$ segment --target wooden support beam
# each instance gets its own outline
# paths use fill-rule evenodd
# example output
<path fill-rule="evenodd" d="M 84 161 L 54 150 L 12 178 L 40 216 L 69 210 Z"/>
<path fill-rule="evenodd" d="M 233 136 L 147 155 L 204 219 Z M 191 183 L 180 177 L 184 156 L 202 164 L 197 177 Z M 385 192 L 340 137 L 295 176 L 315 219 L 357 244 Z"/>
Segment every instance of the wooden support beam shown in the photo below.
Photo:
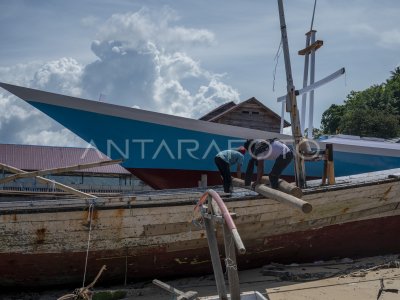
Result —
<path fill-rule="evenodd" d="M 322 179 L 322 185 L 326 185 L 326 179 L 328 179 L 328 184 L 331 185 L 335 184 L 334 166 L 333 153 L 333 145 L 331 144 L 326 144 L 324 167 Z"/>
<path fill-rule="evenodd" d="M 215 233 L 215 227 L 212 219 L 204 218 L 204 223 L 206 231 L 207 238 L 211 259 L 213 270 L 217 288 L 219 299 L 228 300 L 224 278 L 220 258 L 217 240 Z M 209 211 L 208 211 L 211 215 L 213 212 L 212 205 L 208 206 Z M 211 196 L 208 196 L 208 203 L 211 203 L 212 199 Z"/>
<path fill-rule="evenodd" d="M 239 277 L 237 267 L 237 262 L 236 257 L 235 246 L 232 242 L 233 238 L 232 233 L 228 227 L 225 222 L 223 226 L 224 245 L 225 249 L 225 261 L 228 277 L 230 296 L 230 300 L 240 300 L 241 298 Z"/>
<path fill-rule="evenodd" d="M 237 264 L 235 246 L 233 242 L 235 239 L 231 230 L 228 226 L 226 222 L 223 222 L 223 232 L 225 252 L 225 259 L 226 271 L 228 275 L 229 288 L 230 294 L 230 300 L 240 300 L 240 286 L 238 273 L 237 268 Z M 215 215 L 222 217 L 222 213 L 218 205 L 215 201 L 212 201 L 212 208 Z"/>
<path fill-rule="evenodd" d="M 283 192 L 294 196 L 298 198 L 302 198 L 303 194 L 302 189 L 296 186 L 295 184 L 291 183 L 288 182 L 282 179 L 279 179 L 278 184 L 278 189 Z M 267 176 L 263 176 L 261 180 L 261 183 L 266 185 L 270 185 L 269 177 Z"/>
<path fill-rule="evenodd" d="M 299 56 L 300 55 L 304 55 L 309 54 L 313 51 L 315 51 L 319 49 L 319 48 L 323 46 L 323 42 L 322 40 L 318 40 L 314 42 L 314 43 L 303 49 L 298 51 Z"/>
<path fill-rule="evenodd" d="M 97 198 L 97 197 L 91 194 L 85 193 L 65 185 L 36 175 L 36 179 L 40 182 L 46 184 L 54 185 L 55 187 L 56 188 L 75 195 L 80 197 L 81 198 Z M 3 164 L 0 163 L 0 167 L 5 170 L 12 173 L 27 173 L 27 172 L 11 166 Z"/>
<path fill-rule="evenodd" d="M 2 184 L 16 180 L 16 179 L 33 177 L 46 175 L 53 174 L 63 173 L 66 172 L 79 170 L 86 169 L 94 167 L 98 167 L 108 165 L 118 164 L 124 161 L 122 160 L 124 159 L 118 159 L 116 160 L 108 160 L 104 161 L 81 164 L 70 166 L 58 168 L 48 169 L 30 172 L 26 172 L 22 173 L 22 172 L 3 178 L 0 179 L 0 184 Z"/>
<path fill-rule="evenodd" d="M 266 197 L 279 202 L 301 210 L 304 213 L 310 213 L 312 210 L 312 205 L 305 201 L 291 195 L 285 193 L 281 191 L 270 188 L 262 184 L 260 184 L 255 187 L 255 191 L 260 194 Z M 246 188 L 243 180 L 236 178 L 232 178 L 232 182 L 234 186 Z"/>

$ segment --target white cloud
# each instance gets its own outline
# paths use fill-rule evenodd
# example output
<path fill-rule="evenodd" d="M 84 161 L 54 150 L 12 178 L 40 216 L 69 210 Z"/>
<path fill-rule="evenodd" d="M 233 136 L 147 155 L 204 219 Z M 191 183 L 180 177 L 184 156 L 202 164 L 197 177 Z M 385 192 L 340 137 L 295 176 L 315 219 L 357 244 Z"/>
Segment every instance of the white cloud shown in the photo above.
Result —
<path fill-rule="evenodd" d="M 88 144 L 77 136 L 67 129 L 64 128 L 60 130 L 54 130 L 42 129 L 31 134 L 27 134 L 24 138 L 24 143 L 29 144 L 36 145 L 41 144 L 39 145 L 62 146 L 71 146 L 71 145 L 75 146 L 86 147 Z"/>
<path fill-rule="evenodd" d="M 53 61 L 48 62 L 41 66 L 37 71 L 34 76 L 33 81 L 33 86 L 41 89 L 55 91 L 59 93 L 66 94 L 73 96 L 80 96 L 81 93 L 80 84 L 83 68 L 77 61 L 72 58 L 61 58 L 61 59 Z"/>
<path fill-rule="evenodd" d="M 85 143 L 66 129 L 54 122 L 48 117 L 33 108 L 28 104 L 3 90 L 0 90 L 0 142 L 48 145 L 77 145 L 84 146 Z M 74 59 L 63 58 L 62 59 L 45 63 L 36 62 L 29 64 L 21 64 L 14 66 L 0 68 L 0 77 L 5 78 L 7 82 L 38 88 L 71 95 L 78 95 L 80 91 L 79 85 L 82 69 Z"/>
<path fill-rule="evenodd" d="M 171 24 L 179 20 L 176 12 L 168 7 L 164 7 L 160 10 L 154 11 L 144 8 L 136 12 L 123 14 L 115 14 L 110 17 L 100 29 L 98 35 L 98 39 L 103 40 L 116 40 L 122 43 L 125 47 L 137 50 L 146 50 L 148 42 L 152 42 L 158 44 L 162 44 L 162 48 L 173 49 L 178 49 L 184 44 L 212 44 L 215 38 L 213 33 L 205 29 L 184 28 L 186 27 Z"/>
<path fill-rule="evenodd" d="M 177 25 L 179 18 L 175 11 L 166 7 L 157 11 L 151 11 L 145 8 L 133 13 L 114 14 L 101 26 L 96 40 L 92 42 L 91 49 L 98 59 L 84 66 L 72 58 L 62 58 L 44 63 L 35 63 L 4 68 L 0 68 L 0 75 L 6 74 L 7 81 L 14 83 L 68 95 L 77 96 L 133 107 L 190 117 L 199 117 L 224 102 L 239 100 L 239 92 L 223 82 L 224 75 L 216 74 L 202 68 L 200 63 L 183 51 L 195 45 L 207 47 L 215 42 L 214 34 L 206 29 L 189 28 Z M 0 140 L 9 142 L 54 145 L 84 145 L 80 139 L 27 104 L 6 94 L 2 91 L 0 95 Z M 90 17 L 82 19 L 82 24 L 88 25 L 98 21 Z"/>
<path fill-rule="evenodd" d="M 189 117 L 197 117 L 223 102 L 234 100 L 239 100 L 239 93 L 231 87 L 222 82 L 224 76 L 215 74 L 203 69 L 200 64 L 186 53 L 175 49 L 183 49 L 188 45 L 201 45 L 208 46 L 214 42 L 214 34 L 204 29 L 185 28 L 172 24 L 179 19 L 175 12 L 165 7 L 159 12 L 153 12 L 146 9 L 142 9 L 134 13 L 120 14 L 113 14 L 100 29 L 97 39 L 92 44 L 92 50 L 99 59 L 85 67 L 82 82 L 82 87 L 85 97 L 96 99 L 103 93 L 108 95 L 107 100 L 114 103 L 130 106 L 139 106 L 144 109 L 151 110 Z"/>

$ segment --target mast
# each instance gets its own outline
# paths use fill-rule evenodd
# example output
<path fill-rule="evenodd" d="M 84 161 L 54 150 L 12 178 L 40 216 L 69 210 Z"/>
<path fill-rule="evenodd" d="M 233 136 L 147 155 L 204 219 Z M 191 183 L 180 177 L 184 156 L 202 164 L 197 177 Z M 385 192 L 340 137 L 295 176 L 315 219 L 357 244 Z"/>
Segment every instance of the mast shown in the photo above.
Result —
<path fill-rule="evenodd" d="M 288 41 L 286 27 L 283 4 L 282 0 L 278 0 L 279 15 L 280 21 L 282 44 L 283 49 L 286 73 L 287 85 L 287 92 L 286 111 L 290 113 L 292 133 L 294 139 L 295 161 L 295 171 L 296 183 L 299 188 L 304 188 L 306 183 L 305 176 L 304 160 L 300 154 L 299 148 L 302 138 L 301 128 L 300 123 L 299 114 L 295 92 L 295 87 L 293 82 L 290 58 Z"/>

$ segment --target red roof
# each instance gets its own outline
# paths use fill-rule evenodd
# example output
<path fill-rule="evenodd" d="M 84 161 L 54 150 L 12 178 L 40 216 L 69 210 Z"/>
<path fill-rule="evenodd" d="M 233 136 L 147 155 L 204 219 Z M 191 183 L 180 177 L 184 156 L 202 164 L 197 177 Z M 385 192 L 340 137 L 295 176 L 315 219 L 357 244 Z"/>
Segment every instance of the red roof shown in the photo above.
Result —
<path fill-rule="evenodd" d="M 6 164 L 26 171 L 32 171 L 64 167 L 101 161 L 110 160 L 110 158 L 93 148 L 56 147 L 50 146 L 24 145 L 4 144 L 0 144 L 0 163 Z M 86 173 L 121 174 L 132 174 L 121 166 L 117 164 L 105 166 L 97 167 L 88 169 L 73 171 L 76 172 Z"/>

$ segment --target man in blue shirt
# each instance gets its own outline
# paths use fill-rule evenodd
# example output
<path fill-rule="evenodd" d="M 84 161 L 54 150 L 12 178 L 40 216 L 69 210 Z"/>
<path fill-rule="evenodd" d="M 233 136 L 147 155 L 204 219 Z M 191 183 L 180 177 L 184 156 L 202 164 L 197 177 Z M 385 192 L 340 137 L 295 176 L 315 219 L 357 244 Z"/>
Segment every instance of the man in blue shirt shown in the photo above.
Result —
<path fill-rule="evenodd" d="M 245 147 L 240 147 L 236 150 L 225 150 L 220 152 L 216 155 L 214 160 L 217 167 L 222 177 L 223 181 L 224 193 L 232 193 L 232 186 L 231 188 L 232 183 L 230 167 L 237 164 L 237 177 L 240 178 L 241 176 L 241 166 L 243 163 L 244 155 L 246 151 Z"/>

